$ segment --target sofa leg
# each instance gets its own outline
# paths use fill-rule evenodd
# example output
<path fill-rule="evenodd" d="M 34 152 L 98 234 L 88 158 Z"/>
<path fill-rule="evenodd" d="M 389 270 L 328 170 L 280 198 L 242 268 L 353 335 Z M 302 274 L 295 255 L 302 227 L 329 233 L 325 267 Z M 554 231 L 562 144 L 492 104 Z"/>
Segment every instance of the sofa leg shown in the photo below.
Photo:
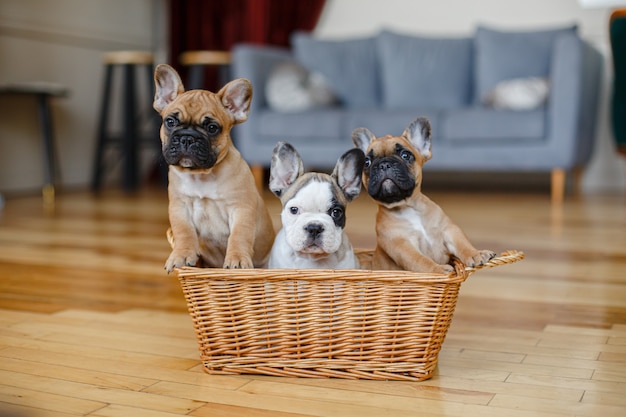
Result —
<path fill-rule="evenodd" d="M 578 198 L 582 195 L 582 184 L 583 174 L 584 172 L 582 167 L 578 166 L 573 169 L 572 174 L 573 172 L 573 192 L 574 196 Z"/>
<path fill-rule="evenodd" d="M 264 169 L 262 165 L 253 165 L 250 167 L 255 181 L 255 184 L 259 193 L 262 193 L 264 188 Z"/>
<path fill-rule="evenodd" d="M 551 200 L 553 205 L 559 205 L 563 203 L 564 199 L 566 180 L 566 170 L 559 168 L 554 168 L 551 173 Z"/>

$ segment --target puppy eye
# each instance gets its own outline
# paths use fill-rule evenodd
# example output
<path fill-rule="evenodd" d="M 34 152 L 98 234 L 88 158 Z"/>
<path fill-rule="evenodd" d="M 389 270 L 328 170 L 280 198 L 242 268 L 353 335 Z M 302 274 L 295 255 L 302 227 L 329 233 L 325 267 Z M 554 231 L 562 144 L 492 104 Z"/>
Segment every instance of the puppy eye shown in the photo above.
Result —
<path fill-rule="evenodd" d="M 291 214 L 294 215 L 298 214 L 299 213 L 299 209 L 296 207 L 290 207 L 290 209 L 289 209 Z"/>
<path fill-rule="evenodd" d="M 368 157 L 365 158 L 364 166 L 365 168 L 369 168 L 371 165 L 371 159 Z"/>
<path fill-rule="evenodd" d="M 207 121 L 204 123 L 204 127 L 210 135 L 214 135 L 218 133 L 220 131 L 220 127 L 217 123 L 209 121 Z"/>
<path fill-rule="evenodd" d="M 412 153 L 408 151 L 404 150 L 405 151 L 402 151 L 400 155 L 402 159 L 406 161 L 410 161 L 413 157 Z"/>
<path fill-rule="evenodd" d="M 333 219 L 337 219 L 343 216 L 343 210 L 340 208 L 335 208 L 331 209 L 330 215 Z"/>
<path fill-rule="evenodd" d="M 175 117 L 170 116 L 165 119 L 165 123 L 166 127 L 171 128 L 173 128 L 177 126 L 179 122 L 178 121 Z"/>

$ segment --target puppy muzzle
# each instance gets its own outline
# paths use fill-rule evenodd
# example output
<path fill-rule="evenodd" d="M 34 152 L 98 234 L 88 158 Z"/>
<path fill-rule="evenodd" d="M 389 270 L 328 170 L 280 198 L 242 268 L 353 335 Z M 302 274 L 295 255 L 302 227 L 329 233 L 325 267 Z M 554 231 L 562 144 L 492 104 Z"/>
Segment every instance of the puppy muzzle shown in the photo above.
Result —
<path fill-rule="evenodd" d="M 198 169 L 204 169 L 212 167 L 215 163 L 217 159 L 217 152 L 211 147 L 210 140 L 199 132 L 190 128 L 185 128 L 173 132 L 168 140 L 164 145 L 162 150 L 165 161 L 170 165 L 177 165 L 185 168 Z"/>
<path fill-rule="evenodd" d="M 306 236 L 302 252 L 309 253 L 325 253 L 324 244 L 323 234 L 325 230 L 323 225 L 319 223 L 308 223 L 304 228 L 304 232 Z"/>
<path fill-rule="evenodd" d="M 368 192 L 370 196 L 379 201 L 386 203 L 391 203 L 403 200 L 411 195 L 415 187 L 415 179 L 410 175 L 410 171 L 406 164 L 395 158 L 385 157 L 375 161 L 370 168 L 370 178 L 368 188 Z"/>
<path fill-rule="evenodd" d="M 334 253 L 339 249 L 342 239 L 342 229 L 336 227 L 330 218 L 320 218 L 320 216 L 309 216 L 303 213 L 303 218 L 287 227 L 285 230 L 287 243 L 294 251 L 302 255 L 314 255 L 319 256 Z"/>

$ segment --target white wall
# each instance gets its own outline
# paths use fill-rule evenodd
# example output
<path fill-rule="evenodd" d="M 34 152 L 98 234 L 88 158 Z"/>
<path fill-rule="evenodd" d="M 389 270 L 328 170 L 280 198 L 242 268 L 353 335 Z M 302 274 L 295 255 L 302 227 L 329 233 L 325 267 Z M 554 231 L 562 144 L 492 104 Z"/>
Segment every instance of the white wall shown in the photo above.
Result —
<path fill-rule="evenodd" d="M 49 81 L 67 86 L 71 92 L 68 98 L 54 99 L 52 111 L 56 134 L 57 150 L 63 185 L 70 187 L 85 187 L 90 183 L 93 164 L 96 128 L 102 87 L 103 67 L 101 63 L 103 52 L 114 50 L 160 50 L 162 39 L 154 33 L 154 22 L 161 10 L 161 0 L 20 0 L 0 0 L 0 82 L 35 81 Z M 36 108 L 33 98 L 16 96 L 0 96 L 0 192 L 8 193 L 38 190 L 43 181 L 43 157 Z"/>
<path fill-rule="evenodd" d="M 102 79 L 101 57 L 105 51 L 124 49 L 154 50 L 158 61 L 163 63 L 166 49 L 163 16 L 165 0 L 0 0 L 0 81 L 46 80 L 66 85 L 72 91 L 69 98 L 56 100 L 53 109 L 63 184 L 68 187 L 86 187 L 90 182 Z M 608 9 L 582 9 L 576 0 L 527 0 L 523 2 L 510 0 L 329 0 L 316 30 L 320 37 L 358 36 L 375 33 L 384 27 L 409 33 L 441 35 L 470 35 L 477 24 L 482 23 L 504 28 L 526 28 L 579 22 L 581 34 L 599 47 L 607 57 L 607 87 L 610 79 L 610 71 L 607 36 Z M 43 175 L 41 149 L 34 103 L 25 98 L 8 98 L 4 96 L 0 98 L 0 192 L 36 191 L 42 182 Z M 584 177 L 585 190 L 624 190 L 624 164 L 615 154 L 608 126 L 607 97 L 605 93 L 598 138 L 593 160 Z"/>
<path fill-rule="evenodd" d="M 327 4 L 316 30 L 316 35 L 326 38 L 335 38 L 375 34 L 385 28 L 412 34 L 447 36 L 457 36 L 471 35 L 478 23 L 502 29 L 521 29 L 556 26 L 578 22 L 580 34 L 601 50 L 606 59 L 606 72 L 601 105 L 599 111 L 600 125 L 597 131 L 597 139 L 592 160 L 583 177 L 583 187 L 586 192 L 607 191 L 624 192 L 626 171 L 623 159 L 616 154 L 609 126 L 608 101 L 608 90 L 612 75 L 608 37 L 608 21 L 612 9 L 605 8 L 583 9 L 576 0 L 527 0 L 523 1 L 507 0 L 327 0 Z"/>

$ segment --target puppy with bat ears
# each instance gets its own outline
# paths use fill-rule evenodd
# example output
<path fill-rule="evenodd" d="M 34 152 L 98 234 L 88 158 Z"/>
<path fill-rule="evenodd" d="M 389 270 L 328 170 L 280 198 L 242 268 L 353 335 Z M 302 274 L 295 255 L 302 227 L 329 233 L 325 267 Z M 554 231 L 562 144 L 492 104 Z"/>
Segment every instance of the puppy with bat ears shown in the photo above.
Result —
<path fill-rule="evenodd" d="M 354 129 L 352 138 L 355 146 L 363 151 L 366 157 L 363 172 L 363 183 L 369 194 L 378 205 L 376 223 L 377 245 L 373 255 L 372 268 L 390 270 L 400 269 L 421 272 L 429 272 L 447 274 L 453 271 L 453 267 L 449 264 L 451 255 L 470 267 L 482 265 L 494 257 L 495 253 L 489 250 L 477 250 L 470 242 L 464 233 L 444 212 L 440 207 L 421 192 L 422 170 L 423 164 L 431 158 L 431 127 L 428 119 L 421 117 L 413 121 L 405 130 L 401 136 L 388 135 L 377 138 L 369 130 L 362 128 Z"/>
<path fill-rule="evenodd" d="M 363 152 L 359 149 L 351 149 L 340 157 L 331 175 L 313 172 L 303 173 L 303 164 L 299 154 L 292 145 L 280 141 L 273 150 L 270 171 L 270 189 L 281 201 L 283 208 L 281 214 L 282 228 L 277 235 L 270 255 L 269 268 L 359 269 L 359 263 L 344 229 L 346 221 L 346 205 L 359 195 L 361 187 L 361 176 L 364 160 Z"/>
<path fill-rule="evenodd" d="M 168 187 L 170 228 L 168 234 L 173 247 L 164 267 L 169 272 L 181 266 L 199 266 L 223 268 L 249 268 L 266 266 L 275 234 L 272 222 L 263 200 L 257 191 L 251 170 L 232 143 L 230 132 L 232 127 L 247 120 L 252 96 L 252 85 L 248 80 L 239 78 L 230 82 L 217 93 L 204 90 L 185 91 L 178 73 L 170 66 L 162 64 L 155 68 L 156 92 L 153 107 L 162 116 L 163 122 L 160 131 L 163 156 L 168 165 Z"/>

